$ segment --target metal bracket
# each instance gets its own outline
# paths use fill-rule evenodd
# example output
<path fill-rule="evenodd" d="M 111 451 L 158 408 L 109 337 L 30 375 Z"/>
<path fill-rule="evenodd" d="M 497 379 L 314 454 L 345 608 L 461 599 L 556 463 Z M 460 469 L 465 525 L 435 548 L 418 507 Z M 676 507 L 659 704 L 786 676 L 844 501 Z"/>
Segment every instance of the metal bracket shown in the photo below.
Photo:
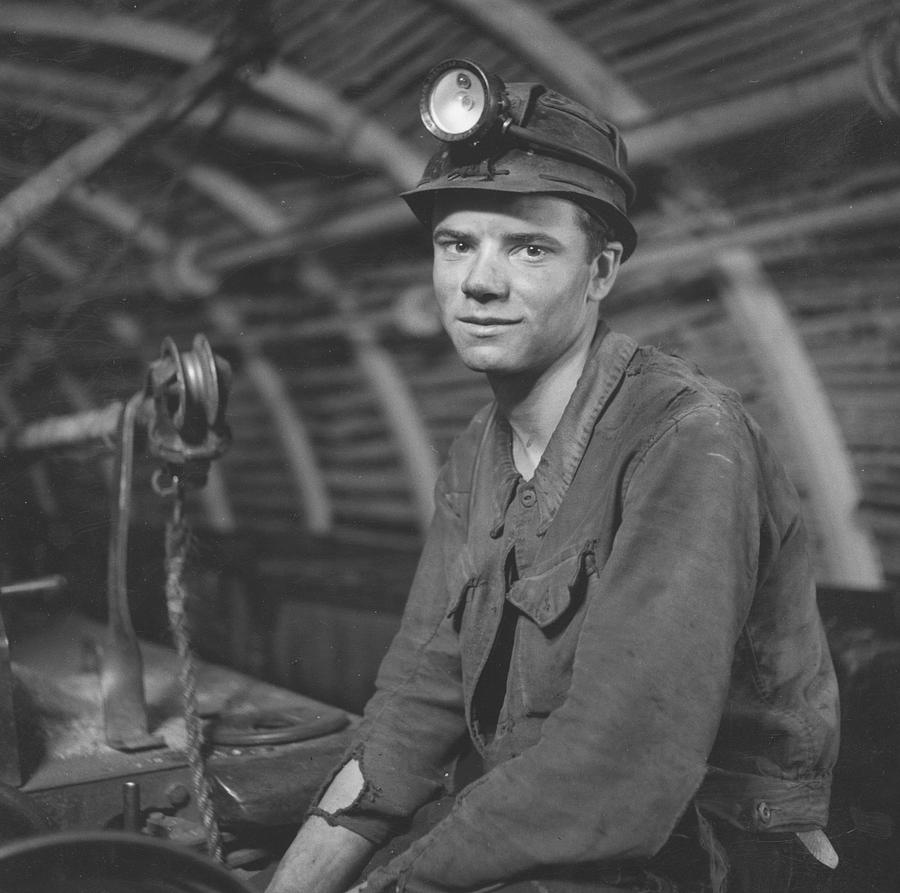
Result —
<path fill-rule="evenodd" d="M 214 355 L 205 336 L 199 334 L 193 339 L 193 350 L 181 353 L 171 338 L 164 339 L 160 358 L 151 365 L 144 393 L 153 405 L 152 421 L 148 427 L 148 450 L 163 461 L 163 472 L 183 485 L 203 486 L 212 460 L 222 455 L 231 443 L 231 433 L 224 419 L 231 374 L 230 366 L 225 360 Z M 161 483 L 157 475 L 154 485 L 160 493 Z"/>
<path fill-rule="evenodd" d="M 224 420 L 231 369 L 226 361 L 214 355 L 205 336 L 196 335 L 192 351 L 181 353 L 171 338 L 164 339 L 160 358 L 151 364 L 144 390 L 128 400 L 120 417 L 116 474 L 116 487 L 112 510 L 107 584 L 108 620 L 101 670 L 101 682 L 106 739 L 109 746 L 126 752 L 164 746 L 163 739 L 149 734 L 141 653 L 131 618 L 127 589 L 127 544 L 131 507 L 131 495 L 135 423 L 139 415 L 147 422 L 149 452 L 163 460 L 163 469 L 175 486 L 204 485 L 211 460 L 221 455 L 230 443 L 230 432 Z M 154 488 L 162 492 L 159 474 L 154 477 Z"/>

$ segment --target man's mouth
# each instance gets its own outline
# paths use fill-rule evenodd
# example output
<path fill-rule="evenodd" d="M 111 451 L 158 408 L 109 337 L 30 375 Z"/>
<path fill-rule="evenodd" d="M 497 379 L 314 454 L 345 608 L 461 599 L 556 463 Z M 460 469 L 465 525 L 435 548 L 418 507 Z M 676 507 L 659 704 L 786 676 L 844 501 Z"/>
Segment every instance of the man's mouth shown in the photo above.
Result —
<path fill-rule="evenodd" d="M 513 325 L 521 321 L 517 319 L 494 317 L 465 316 L 467 317 L 460 317 L 459 321 L 467 324 L 479 326 L 496 326 Z"/>

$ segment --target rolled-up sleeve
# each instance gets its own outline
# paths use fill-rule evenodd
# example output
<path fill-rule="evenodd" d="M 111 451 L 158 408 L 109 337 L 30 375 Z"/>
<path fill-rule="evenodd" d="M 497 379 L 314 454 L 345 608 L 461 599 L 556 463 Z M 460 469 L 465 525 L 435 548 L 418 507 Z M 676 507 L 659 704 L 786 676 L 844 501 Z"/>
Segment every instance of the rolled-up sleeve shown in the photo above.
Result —
<path fill-rule="evenodd" d="M 562 705 L 547 717 L 537 743 L 484 775 L 461 792 L 451 813 L 409 849 L 370 877 L 367 890 L 380 890 L 396 882 L 400 891 L 473 890 L 544 867 L 647 858 L 662 846 L 702 780 L 728 690 L 735 643 L 752 600 L 764 509 L 753 440 L 742 420 L 719 406 L 694 407 L 673 419 L 636 455 L 623 486 L 622 517 L 608 556 L 597 570 L 575 654 L 570 688 Z M 459 701 L 436 703 L 428 679 L 454 671 L 439 646 L 424 675 L 410 676 L 409 697 L 419 689 L 428 692 L 429 709 L 417 710 L 401 752 L 425 742 L 431 752 L 432 721 L 449 730 Z"/>

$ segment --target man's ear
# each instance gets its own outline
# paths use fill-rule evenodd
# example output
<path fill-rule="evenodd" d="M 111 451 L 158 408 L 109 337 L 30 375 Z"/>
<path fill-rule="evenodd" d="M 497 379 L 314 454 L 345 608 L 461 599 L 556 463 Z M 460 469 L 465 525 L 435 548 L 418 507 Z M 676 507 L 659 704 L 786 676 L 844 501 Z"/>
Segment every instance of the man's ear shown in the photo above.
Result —
<path fill-rule="evenodd" d="M 623 243 L 616 241 L 609 241 L 604 248 L 592 261 L 591 274 L 587 296 L 589 300 L 600 302 L 608 295 L 617 277 L 621 263 L 623 251 Z"/>

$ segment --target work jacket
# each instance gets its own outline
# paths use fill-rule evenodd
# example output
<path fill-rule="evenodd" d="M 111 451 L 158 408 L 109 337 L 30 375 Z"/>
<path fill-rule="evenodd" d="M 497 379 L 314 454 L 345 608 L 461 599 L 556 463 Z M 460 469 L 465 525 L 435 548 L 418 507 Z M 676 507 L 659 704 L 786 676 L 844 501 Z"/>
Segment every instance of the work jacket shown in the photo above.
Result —
<path fill-rule="evenodd" d="M 523 481 L 513 463 L 509 425 L 490 407 L 480 412 L 453 446 L 436 488 L 436 510 L 398 635 L 384 661 L 351 757 L 358 760 L 366 783 L 359 799 L 333 819 L 379 844 L 398 831 L 421 805 L 449 791 L 455 760 L 468 740 L 480 752 L 486 771 L 458 793 L 447 817 L 368 879 L 367 890 L 472 890 L 566 866 L 640 864 L 660 851 L 687 808 L 752 831 L 806 830 L 825 825 L 838 736 L 836 683 L 817 608 L 797 493 L 736 395 L 679 360 L 600 326 L 583 374 L 531 481 Z"/>

